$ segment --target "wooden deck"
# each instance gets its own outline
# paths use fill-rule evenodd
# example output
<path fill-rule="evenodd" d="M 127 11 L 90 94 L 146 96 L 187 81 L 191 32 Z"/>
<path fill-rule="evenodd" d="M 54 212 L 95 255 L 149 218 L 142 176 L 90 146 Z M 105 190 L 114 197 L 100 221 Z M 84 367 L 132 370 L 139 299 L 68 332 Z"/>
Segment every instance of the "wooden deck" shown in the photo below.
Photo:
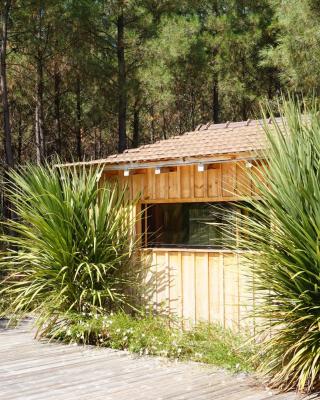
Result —
<path fill-rule="evenodd" d="M 293 393 L 277 395 L 268 390 L 256 386 L 245 376 L 232 376 L 222 371 L 189 363 L 176 363 L 152 357 L 135 357 L 125 352 L 91 347 L 70 346 L 50 343 L 40 343 L 34 339 L 27 324 L 17 329 L 9 330 L 0 329 L 0 399 L 7 400 L 115 400 L 192 400 L 205 400 L 209 399 L 220 400 L 296 400 L 300 398 Z"/>

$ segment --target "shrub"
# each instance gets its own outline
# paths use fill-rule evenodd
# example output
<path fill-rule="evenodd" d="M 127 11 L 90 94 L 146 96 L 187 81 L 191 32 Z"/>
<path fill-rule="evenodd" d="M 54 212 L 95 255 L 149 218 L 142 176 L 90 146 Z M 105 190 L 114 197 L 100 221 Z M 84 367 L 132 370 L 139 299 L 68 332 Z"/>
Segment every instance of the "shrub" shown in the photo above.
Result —
<path fill-rule="evenodd" d="M 284 105 L 282 122 L 278 122 L 274 119 L 272 124 L 265 124 L 268 143 L 268 150 L 265 155 L 268 165 L 253 177 L 260 192 L 260 199 L 248 199 L 249 205 L 244 207 L 249 213 L 236 216 L 241 219 L 240 234 L 240 247 L 251 250 L 246 254 L 253 272 L 257 300 L 255 313 L 260 323 L 264 320 L 261 351 L 258 357 L 261 361 L 260 370 L 266 375 L 273 386 L 286 390 L 295 389 L 306 391 L 320 389 L 320 240 L 320 118 L 315 104 L 306 109 L 304 116 L 300 111 L 301 105 L 289 102 Z"/>
<path fill-rule="evenodd" d="M 251 367 L 250 359 L 253 350 L 246 342 L 244 336 L 232 332 L 217 325 L 203 323 L 188 331 L 183 331 L 177 321 L 165 317 L 140 314 L 133 316 L 121 312 L 105 316 L 89 314 L 75 314 L 66 316 L 66 320 L 55 326 L 51 333 L 53 338 L 62 340 L 67 343 L 91 344 L 116 349 L 125 350 L 142 355 L 150 355 L 161 356 L 181 360 L 189 360 L 211 364 L 234 371 L 249 371 Z"/>
<path fill-rule="evenodd" d="M 131 212 L 133 203 L 126 199 L 125 189 L 121 189 L 115 185 L 100 186 L 101 168 L 35 166 L 29 165 L 21 169 L 10 173 L 11 183 L 8 196 L 15 209 L 18 219 L 7 223 L 14 234 L 2 235 L 2 241 L 9 244 L 9 249 L 2 256 L 0 266 L 6 277 L 2 283 L 1 297 L 11 299 L 7 312 L 19 317 L 27 312 L 35 312 L 38 319 L 40 330 L 50 331 L 58 320 L 63 319 L 64 313 L 103 312 L 135 306 L 130 295 L 130 288 L 136 286 L 135 273 L 135 248 L 130 233 L 135 222 Z"/>

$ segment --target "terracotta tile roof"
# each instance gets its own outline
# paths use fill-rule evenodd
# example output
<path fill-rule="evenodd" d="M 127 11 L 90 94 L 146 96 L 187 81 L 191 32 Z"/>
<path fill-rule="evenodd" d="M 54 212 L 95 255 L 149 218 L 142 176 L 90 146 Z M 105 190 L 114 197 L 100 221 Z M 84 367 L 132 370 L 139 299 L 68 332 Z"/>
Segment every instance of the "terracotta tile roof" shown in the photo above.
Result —
<path fill-rule="evenodd" d="M 144 145 L 138 148 L 126 150 L 124 153 L 112 155 L 104 159 L 86 162 L 87 164 L 102 163 L 108 164 L 137 163 L 171 160 L 184 158 L 201 157 L 207 157 L 232 153 L 238 153 L 262 150 L 265 146 L 265 137 L 262 120 L 248 120 L 248 121 L 217 124 L 212 123 L 201 125 L 194 131 L 186 133 L 180 136 L 175 136 L 166 140 L 162 140 L 152 144 Z"/>

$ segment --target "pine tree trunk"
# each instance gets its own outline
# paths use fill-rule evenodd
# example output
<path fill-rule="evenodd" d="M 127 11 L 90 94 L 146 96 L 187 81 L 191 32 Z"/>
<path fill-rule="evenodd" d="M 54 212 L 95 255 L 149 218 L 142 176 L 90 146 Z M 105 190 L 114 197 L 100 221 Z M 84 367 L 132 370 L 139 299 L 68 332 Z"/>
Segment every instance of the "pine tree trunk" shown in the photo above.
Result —
<path fill-rule="evenodd" d="M 167 123 L 166 118 L 165 111 L 162 111 L 162 118 L 163 122 L 162 127 L 162 131 L 163 139 L 166 140 L 167 138 Z"/>
<path fill-rule="evenodd" d="M 155 120 L 154 110 L 154 106 L 152 104 L 151 109 L 151 139 L 150 137 L 151 143 L 154 143 L 155 139 L 155 132 L 156 134 L 155 124 L 154 120 Z"/>
<path fill-rule="evenodd" d="M 219 100 L 218 81 L 216 77 L 215 76 L 213 80 L 212 93 L 212 119 L 214 123 L 218 123 L 219 121 L 219 115 L 220 113 Z"/>
<path fill-rule="evenodd" d="M 77 157 L 80 162 L 82 159 L 82 140 L 81 135 L 82 115 L 82 109 L 81 88 L 81 84 L 80 77 L 78 74 L 76 81 L 76 114 L 77 118 L 76 129 L 76 137 L 77 153 Z"/>
<path fill-rule="evenodd" d="M 247 110 L 247 103 L 244 97 L 243 97 L 241 101 L 241 109 L 242 119 L 243 121 L 247 121 L 248 117 Z"/>
<path fill-rule="evenodd" d="M 135 148 L 139 146 L 140 136 L 140 116 L 139 109 L 137 108 L 135 108 L 133 114 L 133 147 Z"/>
<path fill-rule="evenodd" d="M 17 160 L 18 164 L 21 164 L 22 158 L 22 152 L 23 134 L 23 129 L 22 114 L 21 110 L 18 110 L 19 115 L 18 120 L 18 129 L 17 127 L 18 135 L 18 143 Z"/>
<path fill-rule="evenodd" d="M 118 69 L 118 150 L 121 154 L 127 147 L 126 130 L 127 99 L 126 86 L 126 71 L 125 58 L 124 35 L 124 18 L 123 11 L 122 9 L 117 21 L 117 47 Z"/>
<path fill-rule="evenodd" d="M 42 38 L 42 15 L 43 11 L 42 7 L 39 8 L 38 19 L 39 24 L 38 27 L 38 38 L 39 42 L 36 63 L 36 96 L 35 119 L 35 126 L 36 148 L 36 154 L 37 164 L 39 165 L 43 163 L 45 159 L 45 148 L 44 125 L 44 103 L 43 105 L 44 97 L 44 70 L 42 48 L 41 50 L 40 45 Z"/>
<path fill-rule="evenodd" d="M 7 51 L 8 27 L 9 12 L 11 5 L 11 1 L 7 0 L 4 5 L 4 9 L 2 15 L 2 34 L 0 52 L 0 84 L 2 97 L 3 119 L 4 140 L 5 160 L 7 168 L 13 167 L 14 163 L 12 145 L 12 138 L 10 120 L 10 112 L 8 96 L 7 79 L 6 53 Z"/>
<path fill-rule="evenodd" d="M 54 80 L 54 119 L 55 133 L 57 136 L 57 151 L 60 157 L 61 157 L 62 153 L 62 140 L 61 119 L 61 109 L 60 111 L 61 105 L 61 76 L 57 65 L 55 65 Z"/>
<path fill-rule="evenodd" d="M 220 102 L 219 95 L 219 78 L 218 73 L 217 71 L 213 71 L 212 90 L 212 119 L 214 123 L 219 123 L 220 121 L 220 107 L 219 100 Z M 212 3 L 212 13 L 217 17 L 221 16 L 220 15 L 219 6 L 219 1 L 215 0 Z M 218 49 L 216 46 L 213 50 L 213 55 L 212 53 L 213 61 L 214 61 L 218 54 Z"/>
<path fill-rule="evenodd" d="M 2 98 L 3 118 L 4 142 L 5 162 L 3 180 L 6 186 L 10 184 L 10 178 L 7 171 L 14 166 L 14 162 L 12 146 L 12 138 L 10 120 L 10 109 L 8 96 L 7 79 L 7 71 L 6 58 L 7 52 L 8 30 L 8 24 L 11 1 L 7 0 L 5 2 L 1 17 L 2 17 L 2 27 L 0 54 L 0 85 Z M 2 200 L 2 211 L 5 219 L 10 219 L 14 216 L 11 210 L 11 205 L 4 193 L 0 193 Z"/>
<path fill-rule="evenodd" d="M 37 152 L 37 164 L 40 164 L 44 162 L 45 156 L 44 132 L 43 109 L 43 66 L 41 54 L 37 61 L 37 69 L 36 92 L 36 98 L 35 121 L 36 142 Z"/>
<path fill-rule="evenodd" d="M 196 106 L 196 102 L 194 90 L 192 87 L 191 92 L 191 129 L 194 130 L 196 126 L 195 125 L 195 118 Z"/>
<path fill-rule="evenodd" d="M 103 129 L 99 128 L 99 158 L 102 158 L 102 130 Z"/>

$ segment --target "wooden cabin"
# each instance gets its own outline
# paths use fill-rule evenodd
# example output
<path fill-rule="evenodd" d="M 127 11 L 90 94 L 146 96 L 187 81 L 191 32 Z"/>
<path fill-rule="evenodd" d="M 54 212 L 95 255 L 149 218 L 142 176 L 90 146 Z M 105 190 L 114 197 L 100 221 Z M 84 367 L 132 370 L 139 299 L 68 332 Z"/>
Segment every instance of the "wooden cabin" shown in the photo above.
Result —
<path fill-rule="evenodd" d="M 251 121 L 201 125 L 194 131 L 114 155 L 102 160 L 91 161 L 90 164 L 100 163 L 104 165 L 104 180 L 115 179 L 127 185 L 132 198 L 141 195 L 137 210 L 142 212 L 142 218 L 138 221 L 137 232 L 142 235 L 142 260 L 146 268 L 145 281 L 147 285 L 146 299 L 155 310 L 165 310 L 184 319 L 186 325 L 201 321 L 219 322 L 224 326 L 236 329 L 248 323 L 243 318 L 254 304 L 254 294 L 248 288 L 249 276 L 239 251 L 233 251 L 234 246 L 228 243 L 222 226 L 227 226 L 233 204 L 257 193 L 250 177 L 250 172 L 261 164 L 261 151 L 265 146 L 265 138 L 262 121 Z M 220 212 L 214 212 L 212 205 L 219 205 Z"/>

